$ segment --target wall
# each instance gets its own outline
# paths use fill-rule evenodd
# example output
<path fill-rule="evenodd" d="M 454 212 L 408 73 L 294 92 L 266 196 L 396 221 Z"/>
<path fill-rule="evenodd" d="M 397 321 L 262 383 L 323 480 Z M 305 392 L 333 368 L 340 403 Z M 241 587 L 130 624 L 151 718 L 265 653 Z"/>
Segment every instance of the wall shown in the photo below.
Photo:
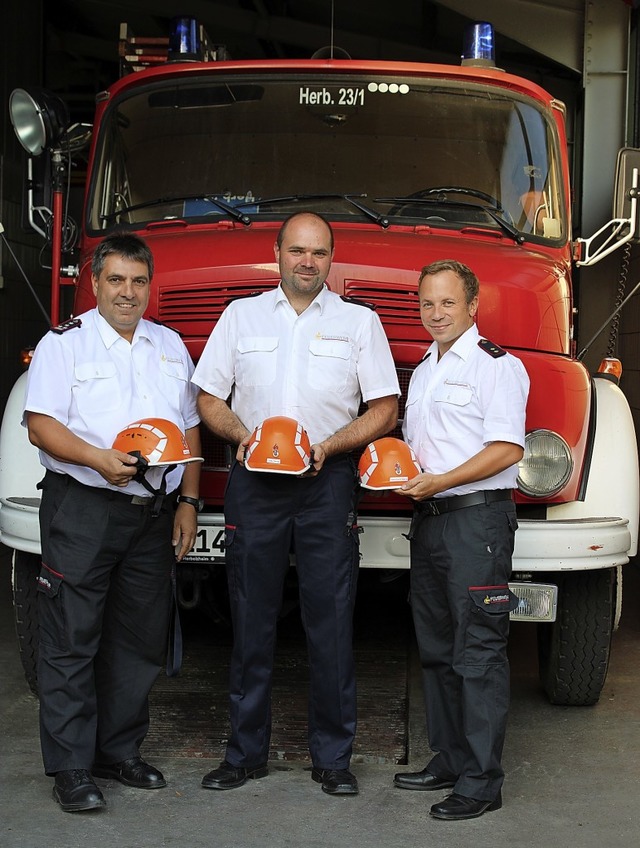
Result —
<path fill-rule="evenodd" d="M 6 3 L 1 14 L 3 43 L 0 53 L 0 220 L 4 227 L 6 238 L 48 311 L 50 295 L 50 272 L 40 267 L 41 239 L 24 231 L 21 222 L 21 203 L 24 180 L 25 156 L 16 138 L 9 118 L 8 105 L 10 93 L 14 88 L 42 84 L 42 0 L 21 0 L 21 3 Z M 18 358 L 21 348 L 28 344 L 36 343 L 48 327 L 5 243 L 0 240 L 0 411 L 4 409 L 5 401 L 21 369 Z M 42 261 L 49 262 L 48 255 L 45 251 Z"/>

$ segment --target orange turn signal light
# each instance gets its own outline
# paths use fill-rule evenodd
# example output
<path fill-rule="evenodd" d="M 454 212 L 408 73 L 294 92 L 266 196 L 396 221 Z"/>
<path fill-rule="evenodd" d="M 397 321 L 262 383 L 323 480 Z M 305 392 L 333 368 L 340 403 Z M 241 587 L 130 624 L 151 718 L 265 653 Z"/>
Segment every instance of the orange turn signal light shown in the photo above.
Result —
<path fill-rule="evenodd" d="M 20 352 L 19 359 L 20 365 L 24 368 L 22 369 L 27 369 L 31 363 L 33 356 L 35 348 L 33 347 L 23 348 Z"/>
<path fill-rule="evenodd" d="M 596 373 L 609 375 L 615 378 L 619 383 L 622 373 L 622 364 L 619 359 L 611 357 L 606 357 L 601 362 L 598 368 L 598 372 Z"/>

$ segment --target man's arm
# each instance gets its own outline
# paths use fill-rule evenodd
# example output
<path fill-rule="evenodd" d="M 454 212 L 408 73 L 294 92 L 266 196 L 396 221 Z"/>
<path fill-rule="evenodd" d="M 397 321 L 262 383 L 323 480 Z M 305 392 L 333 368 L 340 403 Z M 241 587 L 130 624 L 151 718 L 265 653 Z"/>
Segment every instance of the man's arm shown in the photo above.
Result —
<path fill-rule="evenodd" d="M 457 467 L 445 473 L 436 475 L 424 472 L 413 478 L 396 491 L 418 501 L 430 498 L 439 493 L 458 486 L 479 481 L 493 476 L 520 461 L 524 453 L 523 448 L 515 443 L 497 441 L 489 444 L 475 455 Z"/>
<path fill-rule="evenodd" d="M 32 444 L 59 461 L 91 468 L 98 472 L 109 484 L 125 487 L 136 473 L 136 458 L 119 450 L 97 448 L 74 434 L 64 425 L 48 415 L 26 411 L 29 438 Z"/>
<path fill-rule="evenodd" d="M 245 449 L 251 434 L 234 412 L 230 409 L 225 400 L 210 394 L 200 388 L 197 400 L 198 410 L 202 420 L 213 433 L 225 441 L 237 446 L 237 452 L 236 457 L 239 462 L 243 461 Z"/>
<path fill-rule="evenodd" d="M 312 445 L 315 471 L 319 471 L 326 459 L 333 455 L 349 452 L 365 445 L 389 432 L 397 424 L 398 410 L 398 401 L 397 396 L 391 395 L 368 401 L 368 408 L 363 415 L 358 417 L 319 444 Z"/>
<path fill-rule="evenodd" d="M 191 504 L 183 502 L 178 504 L 175 515 L 173 528 L 172 543 L 176 551 L 176 559 L 180 562 L 193 546 L 197 531 L 197 511 Z M 201 468 L 201 463 L 196 462 L 186 464 L 179 492 L 184 496 L 199 499 L 199 487 Z M 185 436 L 191 455 L 198 457 L 201 453 L 201 443 L 199 425 L 186 430 Z"/>

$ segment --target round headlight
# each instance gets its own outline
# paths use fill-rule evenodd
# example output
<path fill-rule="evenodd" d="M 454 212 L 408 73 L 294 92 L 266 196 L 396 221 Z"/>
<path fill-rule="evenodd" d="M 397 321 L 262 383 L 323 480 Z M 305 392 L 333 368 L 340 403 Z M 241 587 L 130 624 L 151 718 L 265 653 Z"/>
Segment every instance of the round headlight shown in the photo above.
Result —
<path fill-rule="evenodd" d="M 565 441 L 557 434 L 548 430 L 535 430 L 526 435 L 524 456 L 518 465 L 519 471 L 517 483 L 519 490 L 530 497 L 543 497 L 552 495 L 559 491 L 568 481 L 572 473 L 573 463 L 570 449 Z"/>

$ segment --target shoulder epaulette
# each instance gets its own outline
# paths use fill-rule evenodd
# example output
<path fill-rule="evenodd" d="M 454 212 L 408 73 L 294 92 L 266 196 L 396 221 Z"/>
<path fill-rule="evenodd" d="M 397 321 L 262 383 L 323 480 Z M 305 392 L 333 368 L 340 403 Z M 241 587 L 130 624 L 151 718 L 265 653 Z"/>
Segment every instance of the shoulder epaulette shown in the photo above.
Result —
<path fill-rule="evenodd" d="M 176 328 L 170 325 L 164 323 L 150 315 L 149 320 L 156 325 L 164 327 L 176 333 L 181 337 L 183 337 L 183 333 Z"/>
<path fill-rule="evenodd" d="M 365 307 L 376 312 L 376 308 L 375 304 L 359 299 L 350 296 L 342 295 L 340 297 L 343 302 Z"/>
<path fill-rule="evenodd" d="M 81 319 L 77 318 L 70 318 L 65 321 L 57 325 L 50 328 L 51 331 L 57 334 L 62 334 L 72 329 L 81 327 L 82 323 Z"/>
<path fill-rule="evenodd" d="M 478 342 L 478 346 L 486 353 L 494 358 L 498 358 L 506 355 L 507 351 L 490 341 L 486 339 L 480 339 Z"/>

